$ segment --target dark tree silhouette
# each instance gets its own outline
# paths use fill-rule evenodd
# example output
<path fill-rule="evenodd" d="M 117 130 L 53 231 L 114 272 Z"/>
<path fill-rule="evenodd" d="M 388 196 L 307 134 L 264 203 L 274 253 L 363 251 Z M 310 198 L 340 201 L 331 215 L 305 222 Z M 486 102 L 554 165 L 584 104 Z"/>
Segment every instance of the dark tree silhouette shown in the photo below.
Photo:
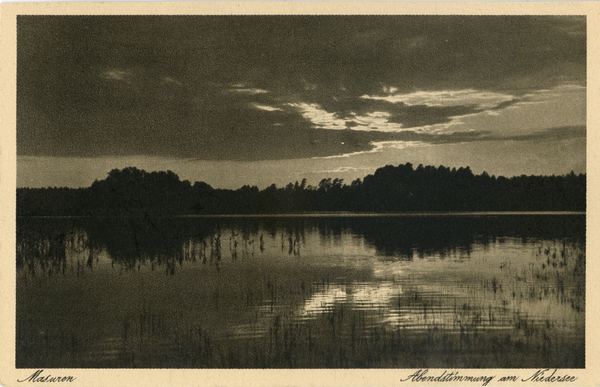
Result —
<path fill-rule="evenodd" d="M 212 214 L 264 214 L 342 211 L 363 212 L 486 211 L 586 211 L 586 175 L 573 173 L 563 176 L 521 176 L 509 178 L 491 176 L 485 172 L 475 176 L 469 167 L 456 169 L 420 165 L 415 169 L 411 163 L 395 167 L 390 165 L 377 169 L 374 174 L 347 184 L 340 178 L 327 178 L 320 181 L 317 187 L 307 186 L 306 178 L 279 189 L 274 183 L 263 190 L 246 185 L 237 190 L 215 189 L 203 182 L 180 181 L 179 177 L 171 171 L 149 173 L 134 167 L 110 170 L 106 179 L 94 182 L 91 187 L 83 189 L 55 188 L 34 189 L 22 188 L 17 190 L 17 214 L 21 216 L 70 216 L 74 215 L 95 216 L 138 216 Z"/>

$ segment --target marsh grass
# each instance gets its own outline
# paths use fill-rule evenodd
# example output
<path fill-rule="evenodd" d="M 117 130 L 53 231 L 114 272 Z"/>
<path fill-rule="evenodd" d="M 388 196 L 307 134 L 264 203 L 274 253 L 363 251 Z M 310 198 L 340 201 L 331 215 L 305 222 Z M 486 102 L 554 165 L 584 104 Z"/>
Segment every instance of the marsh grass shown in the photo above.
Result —
<path fill-rule="evenodd" d="M 584 356 L 572 338 L 563 336 L 560 331 L 550 326 L 546 327 L 535 324 L 522 315 L 515 315 L 515 330 L 489 330 L 476 325 L 462 326 L 458 333 L 434 326 L 416 330 L 398 327 L 393 329 L 369 325 L 372 318 L 368 313 L 341 306 L 328 311 L 321 316 L 301 323 L 292 316 L 276 313 L 264 336 L 229 340 L 214 336 L 200 325 L 181 331 L 165 324 L 165 319 L 158 316 L 140 316 L 138 321 L 127 320 L 123 323 L 121 339 L 111 344 L 106 352 L 99 352 L 97 343 L 95 356 L 83 355 L 89 347 L 83 336 L 75 334 L 59 335 L 46 334 L 33 346 L 21 348 L 20 367 L 30 367 L 34 364 L 42 364 L 46 367 L 55 367 L 162 368 L 414 368 L 422 367 L 511 368 L 555 367 L 575 368 L 584 366 Z M 23 344 L 22 336 L 17 339 Z"/>
<path fill-rule="evenodd" d="M 501 275 L 482 280 L 482 289 L 497 297 L 496 302 L 486 303 L 469 288 L 459 297 L 438 302 L 421 294 L 397 297 L 394 308 L 412 314 L 412 322 L 388 325 L 379 323 L 389 317 L 389 312 L 381 309 L 361 309 L 345 303 L 332 304 L 309 316 L 302 316 L 297 308 L 276 306 L 281 304 L 280 299 L 287 297 L 290 305 L 300 304 L 318 292 L 337 285 L 329 277 L 306 278 L 293 284 L 271 278 L 266 280 L 262 289 L 237 289 L 235 297 L 249 305 L 255 300 L 263 305 L 262 326 L 257 323 L 250 330 L 255 334 L 236 337 L 218 330 L 209 324 L 180 324 L 174 316 L 153 312 L 143 306 L 137 314 L 126 313 L 121 319 L 121 337 L 107 341 L 74 331 L 64 335 L 59 327 L 49 329 L 31 341 L 31 332 L 17 331 L 19 366 L 72 367 L 147 368 L 159 367 L 176 368 L 338 368 L 499 367 L 549 367 L 576 368 L 585 365 L 582 348 L 583 342 L 576 332 L 567 335 L 559 321 L 550 316 L 543 320 L 529 316 L 523 303 L 549 297 L 578 311 L 583 311 L 585 254 L 579 249 L 554 250 L 546 245 L 535 252 L 537 263 L 526 270 L 503 267 Z M 212 298 L 218 309 L 218 298 L 231 299 L 232 290 L 225 287 L 213 289 Z M 507 299 L 512 303 L 512 308 L 500 307 Z M 96 356 L 88 355 L 92 348 Z"/>
<path fill-rule="evenodd" d="M 445 273 L 409 272 L 399 278 L 373 280 L 371 268 L 311 265 L 306 237 L 294 230 L 265 236 L 260 232 L 220 230 L 186 239 L 173 251 L 138 251 L 135 260 L 126 260 L 127 250 L 121 255 L 111 254 L 111 262 L 102 264 L 100 257 L 109 257 L 104 248 L 91 242 L 85 232 L 42 234 L 17 241 L 17 296 L 16 365 L 20 368 L 420 368 L 425 367 L 482 368 L 585 367 L 585 248 L 581 243 L 558 239 L 538 243 L 527 260 L 482 260 L 479 267 L 471 264 L 468 271 Z M 464 253 L 444 250 L 417 253 L 420 266 L 431 260 L 433 265 Z M 270 248 L 284 258 L 271 262 L 261 255 Z M 398 265 L 397 261 L 381 255 L 380 265 Z M 50 308 L 48 300 L 62 300 Z M 321 235 L 321 242 L 331 240 Z"/>

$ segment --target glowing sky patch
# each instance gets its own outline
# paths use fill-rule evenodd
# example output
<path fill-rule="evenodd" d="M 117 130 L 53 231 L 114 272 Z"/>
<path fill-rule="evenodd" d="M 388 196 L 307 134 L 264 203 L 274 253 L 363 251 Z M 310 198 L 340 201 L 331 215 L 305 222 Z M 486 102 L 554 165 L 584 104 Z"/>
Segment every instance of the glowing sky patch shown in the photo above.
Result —
<path fill-rule="evenodd" d="M 487 130 L 496 135 L 522 134 L 534 132 L 546 128 L 574 125 L 585 125 L 586 121 L 586 87 L 574 85 L 562 85 L 551 89 L 538 91 L 524 97 L 518 102 L 506 108 L 492 112 L 488 111 L 463 117 L 448 126 L 447 131 Z"/>
<path fill-rule="evenodd" d="M 128 79 L 129 74 L 127 71 L 119 70 L 109 70 L 103 73 L 104 77 L 108 79 L 120 81 L 124 81 Z"/>
<path fill-rule="evenodd" d="M 279 108 L 266 105 L 254 104 L 253 103 L 253 107 L 254 107 L 257 109 L 267 111 L 283 111 L 283 110 Z"/>
<path fill-rule="evenodd" d="M 418 91 L 407 94 L 393 94 L 396 89 L 392 87 L 383 88 L 392 94 L 384 96 L 363 95 L 361 98 L 366 99 L 381 100 L 393 103 L 402 103 L 408 105 L 445 106 L 450 106 L 473 105 L 483 109 L 495 107 L 502 103 L 515 99 L 514 96 L 498 93 L 479 91 L 470 89 L 450 91 L 445 90 L 441 91 Z"/>
<path fill-rule="evenodd" d="M 289 106 L 296 108 L 300 111 L 303 117 L 313 123 L 317 127 L 323 129 L 339 130 L 346 129 L 346 121 L 342 119 L 337 118 L 334 113 L 330 113 L 325 109 L 321 108 L 318 104 L 296 103 L 290 103 Z"/>
<path fill-rule="evenodd" d="M 374 147 L 371 149 L 366 151 L 356 152 L 345 154 L 331 156 L 321 157 L 315 157 L 315 159 L 338 158 L 346 158 L 354 156 L 375 153 L 382 152 L 386 150 L 392 149 L 397 150 L 404 149 L 410 147 L 417 147 L 428 146 L 429 144 L 423 142 L 417 141 L 381 141 L 379 142 L 373 142 L 370 144 Z"/>
<path fill-rule="evenodd" d="M 233 92 L 239 93 L 253 95 L 260 94 L 264 94 L 268 93 L 268 91 L 263 89 L 253 88 L 233 88 L 228 91 Z"/>

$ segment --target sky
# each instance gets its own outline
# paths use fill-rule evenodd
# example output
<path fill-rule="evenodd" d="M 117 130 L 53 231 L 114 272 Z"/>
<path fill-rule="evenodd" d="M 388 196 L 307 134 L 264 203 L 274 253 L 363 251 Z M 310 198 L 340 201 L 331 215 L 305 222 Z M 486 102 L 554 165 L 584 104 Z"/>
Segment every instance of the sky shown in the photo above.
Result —
<path fill-rule="evenodd" d="M 147 171 L 172 170 L 183 180 L 206 182 L 216 188 L 237 188 L 247 184 L 264 188 L 273 183 L 280 186 L 306 178 L 313 186 L 326 177 L 342 178 L 348 184 L 386 165 L 411 164 L 471 168 L 473 172 L 501 176 L 586 173 L 586 17 L 551 16 L 17 16 L 17 186 L 22 187 L 86 187 L 107 176 L 110 169 L 134 166 Z"/>

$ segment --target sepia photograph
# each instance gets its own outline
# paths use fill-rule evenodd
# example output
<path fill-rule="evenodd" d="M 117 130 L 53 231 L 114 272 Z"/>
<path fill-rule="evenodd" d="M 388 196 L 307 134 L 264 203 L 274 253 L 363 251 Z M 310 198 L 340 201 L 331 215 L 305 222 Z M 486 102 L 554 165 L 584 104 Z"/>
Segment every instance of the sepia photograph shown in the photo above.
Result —
<path fill-rule="evenodd" d="M 486 386 L 502 382 L 577 382 L 577 372 L 589 367 L 586 296 L 588 157 L 588 15 L 582 14 L 365 14 L 255 13 L 194 14 L 39 14 L 23 13 L 15 16 L 15 126 L 14 249 L 6 264 L 14 266 L 14 369 L 18 378 L 7 385 L 49 381 L 77 384 L 83 369 L 212 370 L 397 370 L 397 384 L 420 382 Z M 505 380 L 485 370 L 531 369 Z"/>

